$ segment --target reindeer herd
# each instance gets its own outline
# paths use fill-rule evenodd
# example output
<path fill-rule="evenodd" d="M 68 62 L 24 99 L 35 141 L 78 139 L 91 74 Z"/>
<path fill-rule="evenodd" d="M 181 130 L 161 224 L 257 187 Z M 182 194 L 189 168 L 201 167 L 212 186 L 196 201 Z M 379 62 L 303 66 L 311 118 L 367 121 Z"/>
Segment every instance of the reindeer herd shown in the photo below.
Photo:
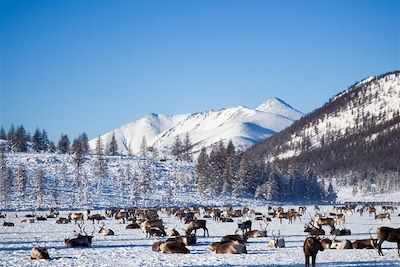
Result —
<path fill-rule="evenodd" d="M 208 245 L 208 250 L 217 254 L 246 254 L 250 249 L 248 245 L 252 238 L 266 238 L 265 244 L 266 248 L 273 249 L 285 248 L 285 238 L 281 236 L 281 230 L 268 228 L 271 221 L 276 221 L 279 225 L 287 223 L 289 225 L 297 221 L 303 222 L 306 212 L 311 220 L 304 222 L 305 239 L 303 243 L 303 250 L 305 258 L 305 266 L 315 266 L 317 252 L 332 249 L 376 249 L 379 255 L 383 256 L 381 244 L 385 241 L 397 243 L 397 252 L 400 257 L 400 228 L 393 228 L 384 226 L 376 228 L 376 238 L 372 236 L 371 229 L 364 229 L 369 231 L 370 238 L 353 240 L 345 239 L 338 240 L 337 236 L 352 236 L 351 230 L 345 227 L 347 218 L 354 216 L 361 216 L 365 213 L 379 221 L 387 220 L 391 223 L 391 216 L 397 208 L 393 206 L 381 206 L 382 212 L 377 214 L 377 207 L 370 204 L 357 208 L 356 205 L 333 206 L 333 211 L 328 213 L 321 213 L 319 207 L 307 208 L 303 206 L 296 208 L 268 207 L 266 214 L 249 208 L 232 209 L 232 207 L 226 208 L 160 208 L 124 210 L 120 209 L 110 209 L 103 212 L 93 214 L 89 211 L 83 212 L 71 212 L 62 217 L 59 212 L 51 209 L 47 215 L 28 214 L 18 222 L 22 224 L 40 223 L 40 221 L 52 220 L 56 224 L 73 224 L 76 229 L 72 237 L 64 239 L 65 247 L 90 247 L 96 240 L 95 233 L 98 228 L 97 233 L 105 237 L 120 234 L 106 226 L 111 219 L 120 224 L 126 224 L 125 229 L 142 231 L 145 238 L 158 238 L 149 248 L 154 252 L 159 252 L 169 254 L 189 254 L 192 246 L 196 246 L 198 240 L 210 236 L 207 225 L 211 223 L 223 227 L 227 223 L 237 223 L 237 228 L 233 233 L 222 236 Z M 50 259 L 47 247 L 35 246 L 31 252 L 31 259 Z M 3 221 L 3 227 L 15 227 L 17 218 L 10 219 L 4 214 L 0 213 L 0 217 Z M 168 219 L 173 218 L 178 222 L 182 231 L 178 230 L 178 224 L 168 228 L 160 215 Z M 201 230 L 199 237 L 197 230 Z"/>

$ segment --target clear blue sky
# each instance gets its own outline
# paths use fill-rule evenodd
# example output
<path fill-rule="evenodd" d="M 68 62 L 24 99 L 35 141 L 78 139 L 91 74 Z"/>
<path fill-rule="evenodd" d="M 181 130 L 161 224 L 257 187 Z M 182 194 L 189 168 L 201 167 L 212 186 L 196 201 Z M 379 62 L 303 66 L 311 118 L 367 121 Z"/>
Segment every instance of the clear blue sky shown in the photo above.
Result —
<path fill-rule="evenodd" d="M 92 138 L 152 112 L 167 114 L 187 113 L 240 105 L 255 107 L 270 97 L 277 96 L 303 112 L 309 112 L 320 106 L 332 96 L 360 79 L 400 68 L 399 49 L 400 1 L 372 1 L 364 0 L 324 1 L 188 0 L 172 1 L 166 0 L 120 1 L 84 0 L 17 1 L 0 0 L 1 63 L 0 122 L 7 130 L 12 122 L 16 125 L 22 124 L 32 133 L 36 126 L 46 129 L 53 140 L 57 141 L 61 133 L 66 133 L 72 138 L 84 131 Z"/>

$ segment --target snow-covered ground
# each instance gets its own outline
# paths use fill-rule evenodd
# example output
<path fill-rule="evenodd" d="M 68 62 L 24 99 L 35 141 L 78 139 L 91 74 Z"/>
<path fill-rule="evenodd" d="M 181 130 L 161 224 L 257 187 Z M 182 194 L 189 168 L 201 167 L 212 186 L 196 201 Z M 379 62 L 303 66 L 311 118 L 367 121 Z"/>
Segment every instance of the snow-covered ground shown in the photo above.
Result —
<path fill-rule="evenodd" d="M 154 242 L 163 238 L 146 238 L 140 229 L 130 230 L 125 229 L 126 224 L 119 224 L 113 219 L 106 219 L 106 226 L 114 230 L 115 236 L 104 237 L 97 233 L 99 227 L 95 223 L 96 231 L 91 248 L 66 248 L 63 239 L 72 236 L 73 232 L 77 228 L 74 224 L 62 225 L 54 224 L 54 219 L 24 225 L 19 223 L 27 212 L 9 212 L 6 219 L 0 219 L 2 225 L 4 220 L 15 222 L 15 227 L 0 227 L 0 266 L 113 266 L 117 265 L 122 266 L 304 266 L 304 258 L 302 246 L 306 236 L 303 231 L 304 223 L 309 220 L 309 214 L 314 214 L 313 208 L 307 206 L 307 211 L 304 216 L 302 222 L 297 221 L 290 225 L 286 220 L 281 225 L 276 218 L 268 225 L 269 235 L 272 230 L 279 231 L 286 241 L 286 248 L 268 249 L 267 244 L 270 237 L 255 239 L 250 239 L 247 245 L 248 254 L 234 255 L 227 254 L 223 255 L 210 252 L 207 248 L 212 242 L 219 241 L 223 235 L 233 234 L 236 228 L 236 222 L 232 223 L 213 222 L 211 219 L 207 219 L 210 237 L 202 237 L 203 231 L 198 231 L 197 245 L 187 246 L 191 253 L 186 255 L 176 254 L 171 255 L 154 252 L 150 248 Z M 400 262 L 395 243 L 383 242 L 383 249 L 384 256 L 378 256 L 377 250 L 326 250 L 317 254 L 317 266 L 399 266 Z M 398 227 L 400 220 L 397 210 L 392 216 L 392 221 L 378 221 L 366 214 L 362 217 L 356 214 L 346 216 L 346 227 L 352 230 L 352 236 L 337 237 L 338 240 L 346 239 L 353 240 L 370 237 L 368 232 L 371 227 L 374 237 L 377 227 L 382 226 Z M 53 259 L 49 261 L 42 260 L 38 261 L 30 261 L 30 249 L 36 245 L 48 247 L 50 255 Z M 174 217 L 170 218 L 159 212 L 167 228 L 175 227 L 180 233 L 187 227 Z M 258 207 L 249 207 L 266 214 L 267 206 Z M 320 208 L 322 212 L 332 212 L 332 206 L 325 206 Z M 253 219 L 253 228 L 260 229 L 259 223 Z M 91 229 L 92 222 L 86 222 L 87 229 Z M 68 211 L 62 211 L 61 215 L 66 216 Z"/>

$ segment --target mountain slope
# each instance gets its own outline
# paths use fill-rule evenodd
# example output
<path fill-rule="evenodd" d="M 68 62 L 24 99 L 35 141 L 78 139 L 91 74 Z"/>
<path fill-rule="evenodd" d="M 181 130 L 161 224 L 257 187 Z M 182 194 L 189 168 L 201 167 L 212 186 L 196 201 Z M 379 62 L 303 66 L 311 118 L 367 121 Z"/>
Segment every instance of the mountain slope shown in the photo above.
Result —
<path fill-rule="evenodd" d="M 349 171 L 364 172 L 376 172 L 400 169 L 400 109 L 400 72 L 396 71 L 376 77 L 370 77 L 353 85 L 343 92 L 334 97 L 322 107 L 305 116 L 277 135 L 252 147 L 247 153 L 255 157 L 269 161 L 284 168 L 315 169 L 321 173 L 331 175 Z"/>
<path fill-rule="evenodd" d="M 160 151 L 168 151 L 178 135 L 182 140 L 187 132 L 194 146 L 192 151 L 197 152 L 202 146 L 209 147 L 221 140 L 224 141 L 232 140 L 235 145 L 239 148 L 244 149 L 275 134 L 288 126 L 301 117 L 303 114 L 281 100 L 273 98 L 264 103 L 255 110 L 241 106 L 215 111 L 209 111 L 191 114 L 174 115 L 174 116 L 155 114 L 151 114 L 147 116 L 101 136 L 103 143 L 107 144 L 114 133 L 121 152 L 126 153 L 130 147 L 132 152 L 139 152 L 143 137 L 145 137 L 148 145 L 153 147 Z M 95 147 L 96 139 L 92 139 L 90 142 L 91 149 Z"/>

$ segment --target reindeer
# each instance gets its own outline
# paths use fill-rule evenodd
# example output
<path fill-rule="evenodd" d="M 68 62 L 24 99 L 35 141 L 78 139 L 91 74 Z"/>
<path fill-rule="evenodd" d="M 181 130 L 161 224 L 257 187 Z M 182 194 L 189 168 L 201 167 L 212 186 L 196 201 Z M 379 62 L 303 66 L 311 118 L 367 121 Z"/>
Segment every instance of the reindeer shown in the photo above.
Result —
<path fill-rule="evenodd" d="M 159 248 L 162 253 L 171 254 L 179 253 L 186 254 L 190 253 L 190 252 L 183 243 L 178 242 L 174 241 L 167 241 L 160 243 Z"/>
<path fill-rule="evenodd" d="M 319 251 L 323 251 L 324 249 L 319 238 L 315 237 L 307 237 L 303 245 L 303 249 L 305 256 L 305 266 L 308 267 L 310 266 L 310 258 L 311 256 L 312 266 L 315 267 L 316 265 L 316 256 L 318 252 Z"/>
<path fill-rule="evenodd" d="M 390 213 L 386 212 L 385 213 L 381 213 L 376 215 L 375 218 L 376 219 L 381 219 L 379 220 L 383 221 L 383 219 L 388 218 L 386 219 L 391 220 L 390 215 Z"/>
<path fill-rule="evenodd" d="M 228 242 L 216 242 L 212 244 L 208 247 L 209 250 L 214 252 L 217 254 L 240 254 L 244 253 L 247 254 L 247 250 L 245 245 L 240 243 L 237 241 L 232 241 Z"/>
<path fill-rule="evenodd" d="M 330 249 L 332 244 L 332 240 L 331 240 L 328 238 L 322 238 L 324 239 L 320 239 L 321 244 L 324 249 Z"/>
<path fill-rule="evenodd" d="M 179 232 L 175 229 L 177 227 L 175 226 L 174 228 L 170 229 L 167 230 L 166 233 L 167 236 L 170 237 L 176 236 L 180 236 Z"/>
<path fill-rule="evenodd" d="M 330 233 L 331 235 L 338 236 L 342 236 L 351 235 L 351 230 L 349 229 L 344 228 L 342 229 L 332 229 Z"/>
<path fill-rule="evenodd" d="M 328 225 L 332 228 L 330 229 L 335 229 L 334 223 L 334 219 L 329 217 L 323 218 L 325 217 L 317 217 L 313 219 L 312 218 L 311 223 L 312 223 L 314 227 L 319 228 L 321 229 L 323 225 Z"/>
<path fill-rule="evenodd" d="M 183 236 L 176 236 L 167 239 L 167 243 L 169 241 L 173 241 L 177 242 L 182 243 L 186 246 L 196 244 L 197 240 L 196 235 L 194 234 L 189 234 L 191 235 Z"/>
<path fill-rule="evenodd" d="M 126 221 L 129 217 L 129 212 L 125 211 L 119 211 L 115 214 L 114 218 L 117 220 L 122 220 L 122 223 L 125 223 L 125 219 Z"/>
<path fill-rule="evenodd" d="M 103 236 L 107 236 L 114 235 L 114 231 L 110 229 L 105 228 L 105 223 L 102 223 L 102 226 L 100 228 L 99 233 L 103 235 Z"/>
<path fill-rule="evenodd" d="M 318 236 L 322 235 L 321 236 L 325 235 L 325 231 L 321 228 L 319 228 L 315 227 L 312 223 L 307 223 L 309 224 L 306 224 L 304 228 L 304 232 L 307 232 L 311 235 Z"/>
<path fill-rule="evenodd" d="M 339 241 L 335 239 L 335 236 L 333 240 L 332 239 L 331 249 L 352 249 L 352 244 L 350 240 L 341 240 Z"/>
<path fill-rule="evenodd" d="M 373 213 L 375 217 L 376 215 L 376 208 L 372 206 L 368 207 L 369 216 L 371 216 Z"/>
<path fill-rule="evenodd" d="M 272 235 L 273 237 L 270 241 L 269 239 L 268 247 L 271 248 L 281 248 L 285 247 L 285 241 L 283 237 L 282 239 L 280 235 L 280 231 L 278 232 L 278 236 L 276 236 L 274 235 L 274 231 L 272 231 Z"/>
<path fill-rule="evenodd" d="M 69 220 L 68 219 L 63 217 L 59 217 L 55 222 L 57 224 L 67 224 L 71 221 Z"/>
<path fill-rule="evenodd" d="M 33 247 L 31 251 L 31 258 L 32 260 L 47 259 L 51 259 L 48 252 L 47 248 L 43 247 Z"/>
<path fill-rule="evenodd" d="M 238 228 L 235 232 L 235 233 L 240 230 L 242 231 L 242 235 L 243 234 L 248 231 L 251 231 L 252 224 L 251 220 L 248 220 L 244 222 L 240 222 L 242 221 L 240 219 L 238 222 Z"/>
<path fill-rule="evenodd" d="M 263 230 L 253 230 L 249 231 L 243 235 L 244 239 L 252 238 L 267 237 L 267 231 L 268 223 L 264 228 L 260 222 L 260 228 Z"/>
<path fill-rule="evenodd" d="M 8 227 L 13 227 L 14 225 L 14 223 L 10 222 L 3 222 L 3 226 Z"/>
<path fill-rule="evenodd" d="M 35 222 L 34 219 L 24 219 L 19 222 L 22 224 L 30 224 Z"/>
<path fill-rule="evenodd" d="M 219 209 L 212 209 L 212 210 L 209 215 L 211 216 L 214 221 L 219 221 L 221 217 L 221 210 Z"/>
<path fill-rule="evenodd" d="M 198 229 L 203 229 L 204 233 L 204 237 L 207 230 L 207 236 L 209 236 L 209 234 L 208 230 L 206 226 L 206 220 L 193 220 L 195 221 L 191 221 L 188 225 L 188 227 L 186 231 L 186 235 L 189 235 L 194 230 L 196 235 L 197 228 Z"/>
<path fill-rule="evenodd" d="M 74 220 L 74 223 L 77 224 L 77 221 L 81 221 L 84 222 L 84 214 L 80 212 L 76 213 L 69 213 L 68 217 L 69 221 Z"/>
<path fill-rule="evenodd" d="M 91 235 L 88 235 L 85 230 L 85 226 L 82 230 L 82 224 L 78 224 L 79 230 L 79 232 L 75 238 L 67 239 L 65 239 L 65 242 L 66 246 L 71 247 L 89 247 L 91 246 L 94 232 L 94 227 Z"/>
<path fill-rule="evenodd" d="M 129 224 L 124 228 L 129 229 L 140 229 L 140 225 L 138 223 L 134 222 L 133 222 Z"/>
<path fill-rule="evenodd" d="M 146 236 L 147 237 L 145 238 L 156 237 L 166 236 L 166 235 L 165 231 L 160 229 L 156 227 L 147 227 L 145 230 Z"/>
<path fill-rule="evenodd" d="M 87 216 L 87 220 L 92 220 L 93 224 L 94 224 L 95 219 L 99 225 L 100 220 L 104 220 L 106 219 L 105 216 L 103 216 L 99 214 L 92 214 L 94 215 L 89 215 Z"/>
<path fill-rule="evenodd" d="M 399 257 L 400 255 L 400 228 L 380 227 L 377 230 L 378 243 L 377 248 L 378 246 L 378 254 L 382 256 L 383 256 L 382 249 L 382 244 L 385 240 L 389 242 L 397 242 L 398 252 Z"/>
<path fill-rule="evenodd" d="M 223 237 L 222 236 L 221 242 L 225 243 L 228 242 L 236 241 L 242 244 L 243 244 L 248 240 L 243 236 L 245 235 L 241 235 L 236 234 L 232 235 L 227 235 Z"/>
<path fill-rule="evenodd" d="M 163 236 L 165 236 L 166 235 L 164 226 L 162 220 L 158 219 L 154 219 L 156 220 L 147 220 L 141 223 L 140 222 L 140 227 L 143 231 L 145 234 L 147 231 L 147 229 L 153 228 L 157 228 L 161 231 Z"/>

